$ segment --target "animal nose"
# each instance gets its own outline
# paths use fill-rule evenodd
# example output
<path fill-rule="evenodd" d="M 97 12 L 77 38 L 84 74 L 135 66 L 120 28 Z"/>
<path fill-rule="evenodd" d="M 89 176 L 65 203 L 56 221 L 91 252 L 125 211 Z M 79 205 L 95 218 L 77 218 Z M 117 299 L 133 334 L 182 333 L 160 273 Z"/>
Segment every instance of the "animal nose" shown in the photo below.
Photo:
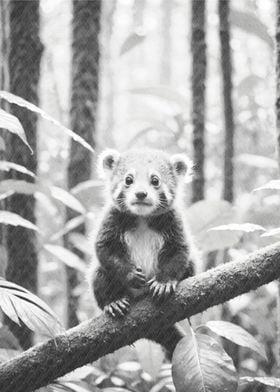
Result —
<path fill-rule="evenodd" d="M 147 196 L 147 192 L 136 192 L 136 194 L 135 194 L 137 199 L 140 200 L 144 200 Z"/>

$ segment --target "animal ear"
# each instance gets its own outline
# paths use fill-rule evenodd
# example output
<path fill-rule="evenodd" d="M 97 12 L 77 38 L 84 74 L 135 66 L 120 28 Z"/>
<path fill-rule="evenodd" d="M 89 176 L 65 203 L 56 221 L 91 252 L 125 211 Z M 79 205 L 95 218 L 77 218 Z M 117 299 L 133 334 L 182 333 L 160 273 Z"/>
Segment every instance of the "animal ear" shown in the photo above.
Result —
<path fill-rule="evenodd" d="M 99 177 L 103 178 L 108 176 L 113 170 L 118 162 L 120 157 L 120 153 L 116 150 L 112 149 L 106 149 L 99 155 L 97 163 L 97 171 L 99 175 Z"/>
<path fill-rule="evenodd" d="M 185 176 L 188 172 L 188 174 L 191 172 L 193 165 L 192 161 L 185 155 L 183 154 L 176 154 L 172 156 L 171 155 L 170 161 L 175 173 L 179 176 Z"/>

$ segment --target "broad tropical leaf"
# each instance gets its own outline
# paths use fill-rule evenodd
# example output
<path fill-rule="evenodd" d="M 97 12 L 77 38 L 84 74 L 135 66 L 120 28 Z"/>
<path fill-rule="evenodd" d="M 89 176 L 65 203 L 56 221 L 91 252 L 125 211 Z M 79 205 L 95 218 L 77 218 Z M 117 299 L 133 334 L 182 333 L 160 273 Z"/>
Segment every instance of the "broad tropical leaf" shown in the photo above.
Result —
<path fill-rule="evenodd" d="M 241 224 L 235 223 L 231 223 L 233 224 L 222 225 L 214 227 L 209 229 L 209 231 L 238 231 L 247 233 L 259 231 L 265 231 L 265 228 L 259 225 L 250 223 L 239 223 Z"/>
<path fill-rule="evenodd" d="M 25 132 L 19 120 L 14 116 L 0 108 L 0 128 L 2 128 L 6 129 L 12 133 L 15 134 L 20 137 L 20 138 L 28 147 L 33 154 L 33 151 L 27 140 Z"/>
<path fill-rule="evenodd" d="M 90 145 L 82 138 L 77 134 L 70 129 L 66 127 L 63 125 L 58 121 L 41 109 L 35 105 L 20 97 L 6 91 L 1 90 L 0 93 L 0 98 L 2 98 L 6 100 L 11 103 L 13 103 L 19 106 L 24 107 L 31 111 L 36 113 L 43 117 L 45 119 L 49 121 L 59 128 L 67 135 L 87 149 L 92 152 L 94 152 L 94 151 Z"/>
<path fill-rule="evenodd" d="M 231 341 L 236 344 L 241 346 L 246 347 L 257 353 L 262 357 L 267 360 L 267 357 L 263 346 L 249 333 L 241 327 L 232 323 L 224 321 L 207 321 L 206 326 L 212 331 L 217 334 Z"/>
<path fill-rule="evenodd" d="M 120 53 L 120 55 L 123 55 L 135 47 L 140 44 L 144 41 L 146 37 L 144 33 L 141 31 L 136 31 L 134 32 L 133 32 L 126 38 L 121 46 Z"/>
<path fill-rule="evenodd" d="M 18 325 L 25 324 L 29 329 L 34 330 L 38 329 L 45 332 L 50 336 L 54 336 L 58 332 L 62 332 L 63 329 L 58 319 L 49 307 L 39 298 L 24 288 L 14 283 L 5 280 L 1 278 L 0 281 L 0 306 L 3 312 L 13 321 Z"/>
<path fill-rule="evenodd" d="M 0 223 L 8 225 L 25 227 L 26 228 L 37 231 L 39 231 L 39 229 L 36 225 L 29 221 L 25 219 L 18 215 L 18 214 L 7 211 L 0 211 Z"/>
<path fill-rule="evenodd" d="M 192 330 L 191 333 L 180 340 L 175 349 L 172 361 L 172 369 L 173 379 L 177 392 L 183 392 L 187 391 L 198 392 L 212 391 L 219 392 L 236 392 L 237 386 L 237 373 L 232 360 L 226 353 L 221 345 L 210 336 L 203 334 L 195 334 Z"/>
<path fill-rule="evenodd" d="M 7 180 L 1 181 L 0 186 L 0 193 L 10 192 L 26 194 L 28 195 L 35 194 L 37 192 L 41 193 L 50 198 L 52 198 L 61 202 L 65 205 L 80 213 L 84 213 L 85 210 L 81 203 L 69 192 L 61 188 L 54 186 L 49 186 L 43 183 L 33 183 L 22 180 L 16 180 L 11 179 Z"/>
<path fill-rule="evenodd" d="M 53 198 L 60 201 L 65 204 L 65 205 L 82 214 L 85 212 L 85 209 L 81 203 L 69 192 L 61 188 L 55 186 L 51 186 L 50 188 L 51 192 Z"/>
<path fill-rule="evenodd" d="M 280 388 L 280 378 L 268 377 L 241 377 L 240 380 L 240 385 L 247 384 L 260 384 L 265 385 L 271 387 L 278 388 L 276 389 Z"/>
<path fill-rule="evenodd" d="M 278 164 L 276 160 L 264 156 L 253 154 L 239 154 L 235 159 L 236 161 L 247 165 L 252 167 L 256 167 L 262 169 L 276 169 L 278 168 Z"/>
<path fill-rule="evenodd" d="M 50 241 L 55 241 L 57 240 L 66 234 L 75 229 L 85 222 L 86 215 L 80 215 L 70 220 L 66 223 L 62 229 L 55 233 L 50 237 Z"/>
<path fill-rule="evenodd" d="M 268 231 L 262 234 L 261 237 L 267 237 L 276 236 L 276 237 L 278 236 L 279 238 L 280 234 L 280 228 L 278 227 L 279 228 L 275 228 Z"/>
<path fill-rule="evenodd" d="M 191 205 L 186 212 L 186 219 L 196 240 L 198 245 L 203 251 L 208 252 L 215 250 L 221 250 L 235 245 L 239 240 L 241 236 L 241 232 L 229 231 L 209 231 L 209 229 L 219 225 L 229 224 L 236 220 L 236 213 L 234 207 L 226 201 L 221 200 L 219 201 L 202 200 Z"/>
<path fill-rule="evenodd" d="M 230 15 L 230 19 L 233 25 L 247 32 L 256 36 L 268 44 L 271 49 L 274 47 L 273 39 L 269 33 L 267 26 L 260 21 L 260 19 L 255 16 L 251 13 L 238 10 L 236 8 L 231 10 Z"/>
<path fill-rule="evenodd" d="M 6 161 L 0 161 L 0 170 L 5 171 L 7 171 L 14 170 L 24 174 L 28 175 L 32 177 L 35 177 L 35 174 L 31 171 L 27 169 L 23 166 L 12 162 Z"/>
<path fill-rule="evenodd" d="M 280 190 L 280 180 L 273 180 L 260 187 L 254 189 L 253 191 L 256 192 L 254 191 L 265 190 Z"/>
<path fill-rule="evenodd" d="M 82 272 L 83 273 L 85 273 L 86 269 L 86 265 L 85 264 L 77 255 L 65 248 L 59 245 L 47 244 L 45 245 L 44 246 L 44 250 L 45 249 L 52 254 L 59 260 L 63 262 L 65 264 L 70 267 L 78 270 Z"/>
<path fill-rule="evenodd" d="M 75 247 L 77 249 L 84 253 L 86 255 L 92 256 L 93 252 L 93 244 L 91 244 L 89 240 L 86 236 L 79 233 L 78 233 L 72 232 L 74 233 L 70 233 L 68 238 L 69 240 Z"/>

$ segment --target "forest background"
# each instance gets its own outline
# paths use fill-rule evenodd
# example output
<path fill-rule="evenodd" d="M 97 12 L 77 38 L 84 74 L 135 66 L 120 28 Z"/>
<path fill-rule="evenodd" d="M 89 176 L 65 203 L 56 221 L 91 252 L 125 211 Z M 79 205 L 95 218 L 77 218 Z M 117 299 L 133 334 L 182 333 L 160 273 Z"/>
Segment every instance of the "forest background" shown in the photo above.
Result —
<path fill-rule="evenodd" d="M 277 4 L 274 0 L 203 1 L 159 0 L 57 1 L 43 0 L 39 1 L 1 0 L 1 108 L 15 116 L 1 119 L 0 125 L 7 129 L 1 133 L 1 221 L 1 275 L 35 293 L 45 301 L 67 329 L 100 313 L 90 295 L 85 277 L 93 246 L 91 237 L 103 203 L 102 183 L 98 180 L 94 169 L 97 154 L 107 146 L 121 151 L 132 147 L 147 146 L 163 149 L 169 152 L 184 152 L 194 160 L 194 175 L 187 187 L 184 211 L 202 255 L 202 264 L 198 266 L 198 273 L 230 260 L 234 260 L 279 240 L 279 177 L 276 122 L 277 97 L 276 82 L 275 35 L 277 20 Z M 226 306 L 213 308 L 194 319 L 197 325 L 214 319 L 230 321 L 243 327 L 265 346 L 267 361 L 245 349 L 224 343 L 240 375 L 260 376 L 277 375 L 280 364 L 277 335 L 277 282 L 268 285 L 229 302 Z M 124 349 L 79 374 L 79 386 L 94 385 L 102 389 L 112 387 L 131 388 L 131 378 L 138 383 L 133 389 L 160 391 L 175 388 L 161 347 L 142 341 L 133 348 Z M 46 338 L 46 330 L 35 317 L 20 310 L 22 305 L 17 304 L 14 313 L 7 304 L 2 306 L 4 324 L 8 325 L 11 335 L 5 325 L 1 329 L 1 359 L 13 358 L 20 351 Z M 42 108 L 38 116 L 30 105 L 6 94 L 7 90 Z M 5 303 L 13 287 L 3 283 L 1 295 Z M 75 141 L 70 129 L 84 139 Z M 242 389 L 253 390 L 257 387 L 248 383 Z M 261 383 L 258 390 L 269 388 Z M 6 211 L 18 214 L 7 216 Z"/>

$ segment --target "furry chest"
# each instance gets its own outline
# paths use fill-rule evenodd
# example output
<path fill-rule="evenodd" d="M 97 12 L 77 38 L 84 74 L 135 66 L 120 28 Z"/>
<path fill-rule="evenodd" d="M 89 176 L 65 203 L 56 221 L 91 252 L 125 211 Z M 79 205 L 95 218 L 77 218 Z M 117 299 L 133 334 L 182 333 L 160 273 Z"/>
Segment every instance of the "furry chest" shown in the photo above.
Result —
<path fill-rule="evenodd" d="M 163 240 L 162 236 L 158 233 L 150 229 L 145 222 L 140 222 L 136 229 L 126 232 L 124 237 L 126 242 L 131 260 L 136 266 L 141 267 L 147 279 L 148 279 L 154 276 L 157 269 L 158 257 L 159 252 L 163 244 Z"/>

